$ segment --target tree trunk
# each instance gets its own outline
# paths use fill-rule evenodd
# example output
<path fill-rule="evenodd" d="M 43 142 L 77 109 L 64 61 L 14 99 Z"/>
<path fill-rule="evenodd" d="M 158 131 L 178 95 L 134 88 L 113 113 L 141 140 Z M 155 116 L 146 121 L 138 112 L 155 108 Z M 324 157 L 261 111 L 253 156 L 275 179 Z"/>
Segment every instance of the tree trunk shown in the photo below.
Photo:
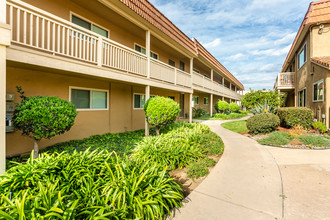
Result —
<path fill-rule="evenodd" d="M 38 148 L 38 144 L 36 139 L 34 139 L 34 159 L 38 158 L 39 154 L 38 156 L 38 150 L 39 152 Z"/>
<path fill-rule="evenodd" d="M 156 127 L 156 136 L 159 136 L 160 134 L 160 127 Z"/>

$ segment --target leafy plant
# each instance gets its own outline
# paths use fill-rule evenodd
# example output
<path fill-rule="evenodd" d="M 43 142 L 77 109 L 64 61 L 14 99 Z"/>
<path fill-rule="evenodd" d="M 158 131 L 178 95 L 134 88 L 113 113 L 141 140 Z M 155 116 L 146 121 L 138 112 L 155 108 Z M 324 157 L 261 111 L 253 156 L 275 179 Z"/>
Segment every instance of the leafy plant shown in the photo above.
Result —
<path fill-rule="evenodd" d="M 274 106 L 283 106 L 285 101 L 285 97 L 286 95 L 285 93 L 281 93 L 276 90 L 270 91 L 264 91 L 258 90 L 256 91 L 250 90 L 250 92 L 245 94 L 241 99 L 241 102 L 242 106 L 250 109 L 255 107 L 255 106 L 259 104 L 263 104 L 265 100 L 267 100 L 269 105 Z"/>
<path fill-rule="evenodd" d="M 321 122 L 317 121 L 316 121 L 312 123 L 312 127 L 316 130 L 323 134 L 324 133 L 325 133 L 327 132 L 327 128 L 325 124 Z"/>
<path fill-rule="evenodd" d="M 226 120 L 229 119 L 235 119 L 244 117 L 248 115 L 247 112 L 243 111 L 240 111 L 240 113 L 234 113 L 226 114 L 222 114 L 218 113 L 213 115 L 213 118 L 216 119 Z"/>
<path fill-rule="evenodd" d="M 288 134 L 295 137 L 300 136 L 306 134 L 307 134 L 307 132 L 302 126 L 298 125 L 299 126 L 294 126 L 293 128 L 288 131 Z"/>
<path fill-rule="evenodd" d="M 239 112 L 239 110 L 240 108 L 238 104 L 234 103 L 230 103 L 229 106 L 229 111 L 234 113 L 235 111 L 235 113 Z"/>
<path fill-rule="evenodd" d="M 209 158 L 205 158 L 197 161 L 189 165 L 187 172 L 189 178 L 195 179 L 198 178 L 205 176 L 209 173 L 209 170 L 207 168 L 207 167 L 211 167 L 215 165 L 215 161 L 213 159 Z"/>
<path fill-rule="evenodd" d="M 165 215 L 170 214 L 170 210 L 176 207 L 180 207 L 183 194 L 179 185 L 170 177 L 166 168 L 154 163 L 140 163 L 131 161 L 128 157 L 120 158 L 114 153 L 91 151 L 65 153 L 48 155 L 44 154 L 34 161 L 32 156 L 26 163 L 20 164 L 8 170 L 4 175 L 0 176 L 0 218 L 13 219 L 163 219 Z M 11 193 L 12 200 L 8 199 Z"/>
<path fill-rule="evenodd" d="M 156 97 L 149 99 L 144 106 L 144 108 L 146 119 L 148 123 L 149 124 L 156 127 L 156 134 L 159 135 L 160 128 L 163 126 L 173 123 L 176 119 L 181 111 L 178 103 L 176 103 L 173 99 L 157 96 Z"/>
<path fill-rule="evenodd" d="M 313 118 L 313 113 L 311 109 L 303 107 L 287 107 L 283 108 L 279 108 L 277 111 L 277 115 L 279 116 L 281 122 L 281 126 L 289 128 L 291 128 L 298 125 L 302 126 L 306 129 L 309 129 L 311 126 Z"/>
<path fill-rule="evenodd" d="M 215 104 L 215 108 L 217 111 L 218 112 L 223 113 L 228 111 L 229 109 L 229 104 L 225 101 L 220 101 Z"/>
<path fill-rule="evenodd" d="M 275 113 L 277 109 L 278 108 L 276 108 L 270 104 L 265 99 L 264 104 L 259 104 L 261 103 L 256 104 L 256 105 L 252 110 L 251 108 L 251 112 L 254 114 L 269 113 Z"/>
<path fill-rule="evenodd" d="M 209 113 L 205 110 L 201 108 L 193 108 L 194 117 L 196 117 L 197 118 L 205 115 Z"/>
<path fill-rule="evenodd" d="M 268 133 L 274 130 L 278 127 L 280 123 L 280 119 L 275 115 L 271 113 L 262 113 L 253 116 L 247 120 L 247 127 L 250 133 L 253 134 L 264 133 Z"/>
<path fill-rule="evenodd" d="M 34 158 L 38 158 L 38 142 L 43 138 L 47 138 L 49 139 L 54 136 L 65 133 L 67 131 L 69 131 L 74 124 L 75 117 L 77 116 L 76 108 L 71 102 L 61 99 L 57 97 L 43 97 L 39 96 L 29 97 L 25 97 L 23 92 L 19 86 L 18 88 L 20 93 L 22 98 L 23 98 L 20 104 L 17 105 L 13 116 L 13 126 L 17 129 L 22 131 L 22 135 L 30 137 L 34 139 Z"/>
<path fill-rule="evenodd" d="M 272 133 L 269 136 L 258 140 L 259 143 L 264 145 L 279 146 L 290 144 L 289 143 L 292 139 L 293 141 L 293 137 L 288 134 L 287 132 L 282 132 L 276 131 Z"/>
<path fill-rule="evenodd" d="M 309 135 L 311 136 L 300 136 L 298 139 L 304 143 L 304 144 L 308 146 L 325 147 L 330 147 L 330 138 L 327 137 L 322 135 L 315 136 Z"/>

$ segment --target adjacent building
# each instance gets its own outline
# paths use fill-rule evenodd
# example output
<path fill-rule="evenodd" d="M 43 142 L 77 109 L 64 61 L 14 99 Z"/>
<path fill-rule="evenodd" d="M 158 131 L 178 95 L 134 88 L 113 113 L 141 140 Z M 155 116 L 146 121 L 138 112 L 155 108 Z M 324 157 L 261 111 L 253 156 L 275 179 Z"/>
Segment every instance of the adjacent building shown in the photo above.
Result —
<path fill-rule="evenodd" d="M 0 154 L 2 165 L 4 156 L 9 156 L 31 151 L 32 140 L 21 136 L 20 132 L 13 131 L 10 121 L 15 103 L 21 101 L 16 92 L 16 86 L 21 86 L 27 96 L 56 96 L 74 102 L 79 112 L 74 127 L 67 133 L 49 140 L 41 141 L 40 147 L 71 139 L 78 139 L 97 134 L 130 131 L 147 127 L 144 115 L 143 106 L 148 98 L 159 95 L 171 98 L 180 104 L 182 118 L 187 118 L 191 121 L 193 107 L 202 107 L 212 114 L 214 103 L 219 100 L 225 100 L 229 102 L 238 102 L 244 89 L 242 84 L 196 40 L 189 38 L 147 0 L 0 0 L 0 100 Z M 5 122 L 6 111 L 6 128 L 2 126 Z"/>
<path fill-rule="evenodd" d="M 286 106 L 290 106 L 307 107 L 313 110 L 315 119 L 324 123 L 329 127 L 330 123 L 330 0 L 324 0 L 311 3 L 306 14 L 295 39 L 283 65 L 282 72 L 278 74 L 274 87 L 276 89 L 287 93 Z"/>

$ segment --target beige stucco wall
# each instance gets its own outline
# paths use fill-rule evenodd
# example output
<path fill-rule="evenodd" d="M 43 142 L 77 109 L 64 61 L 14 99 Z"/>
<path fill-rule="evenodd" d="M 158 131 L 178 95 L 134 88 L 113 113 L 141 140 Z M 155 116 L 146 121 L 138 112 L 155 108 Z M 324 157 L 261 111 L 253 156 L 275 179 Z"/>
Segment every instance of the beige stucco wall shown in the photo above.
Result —
<path fill-rule="evenodd" d="M 323 23 L 324 27 L 322 32 L 321 30 L 319 34 L 320 27 L 319 25 L 313 26 L 311 29 L 311 57 L 314 57 L 329 56 L 330 54 L 329 50 L 330 46 L 330 31 L 329 33 L 330 24 L 324 24 Z"/>

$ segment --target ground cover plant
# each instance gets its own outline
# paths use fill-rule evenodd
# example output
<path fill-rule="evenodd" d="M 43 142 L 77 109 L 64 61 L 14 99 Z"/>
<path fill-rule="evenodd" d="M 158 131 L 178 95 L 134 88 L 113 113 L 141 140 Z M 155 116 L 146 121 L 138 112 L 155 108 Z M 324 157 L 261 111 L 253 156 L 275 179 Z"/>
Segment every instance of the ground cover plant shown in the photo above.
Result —
<path fill-rule="evenodd" d="M 174 208 L 180 206 L 183 196 L 181 188 L 169 175 L 167 168 L 155 163 L 141 163 L 131 160 L 126 157 L 118 157 L 115 153 L 91 151 L 82 152 L 45 154 L 41 155 L 40 159 L 35 160 L 31 157 L 27 162 L 18 165 L 8 170 L 4 175 L 0 176 L 0 217 L 7 219 L 161 219 Z"/>
<path fill-rule="evenodd" d="M 239 133 L 246 133 L 250 131 L 247 128 L 246 124 L 246 120 L 241 120 L 239 121 L 234 121 L 230 122 L 222 123 L 222 127 L 223 127 L 234 132 Z"/>
<path fill-rule="evenodd" d="M 304 144 L 308 146 L 325 147 L 330 147 L 330 138 L 329 136 L 315 135 L 317 136 L 310 135 L 308 136 L 300 136 L 298 139 L 304 143 Z"/>
<path fill-rule="evenodd" d="M 259 143 L 265 145 L 277 146 L 286 145 L 290 143 L 290 141 L 294 139 L 294 137 L 290 135 L 286 132 L 281 132 L 278 131 L 271 133 L 269 136 L 258 140 Z"/>
<path fill-rule="evenodd" d="M 188 177 L 195 179 L 205 176 L 209 173 L 208 167 L 211 167 L 215 165 L 215 161 L 213 159 L 209 158 L 203 158 L 205 159 L 201 159 L 195 162 L 190 164 L 187 171 Z"/>

